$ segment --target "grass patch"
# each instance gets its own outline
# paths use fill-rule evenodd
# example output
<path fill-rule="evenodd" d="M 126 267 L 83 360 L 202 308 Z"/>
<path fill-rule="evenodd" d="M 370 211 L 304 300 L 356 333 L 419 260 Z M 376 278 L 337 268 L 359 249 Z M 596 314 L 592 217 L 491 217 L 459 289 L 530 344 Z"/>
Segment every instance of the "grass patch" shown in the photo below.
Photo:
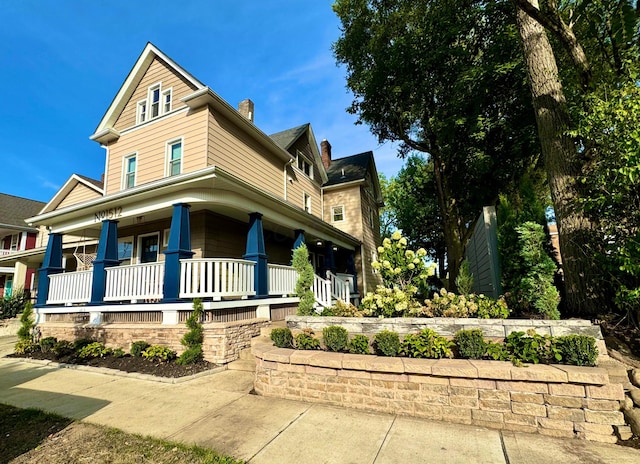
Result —
<path fill-rule="evenodd" d="M 212 464 L 241 464 L 245 462 L 221 455 L 212 450 L 196 446 L 189 446 L 126 433 L 116 429 L 75 421 L 53 414 L 34 409 L 20 409 L 0 403 L 0 462 L 7 462 L 15 458 L 15 463 L 32 464 L 46 462 L 50 464 L 59 464 L 71 462 L 108 462 L 116 464 L 148 462 L 167 464 L 191 463 Z"/>

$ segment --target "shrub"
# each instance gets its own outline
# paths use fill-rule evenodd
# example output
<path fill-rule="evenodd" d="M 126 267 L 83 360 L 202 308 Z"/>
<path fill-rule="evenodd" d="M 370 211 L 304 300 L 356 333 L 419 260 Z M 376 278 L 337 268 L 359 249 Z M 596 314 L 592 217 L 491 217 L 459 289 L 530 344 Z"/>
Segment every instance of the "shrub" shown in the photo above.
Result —
<path fill-rule="evenodd" d="M 142 356 L 143 352 L 152 345 L 150 345 L 150 344 L 145 341 L 136 341 L 131 344 L 130 354 L 133 356 L 138 357 Z"/>
<path fill-rule="evenodd" d="M 350 353 L 355 354 L 370 354 L 369 343 L 369 339 L 366 335 L 362 334 L 358 334 L 353 336 L 353 338 L 349 341 L 347 345 L 347 349 Z"/>
<path fill-rule="evenodd" d="M 126 354 L 126 353 L 123 348 L 115 348 L 117 349 L 113 349 L 111 354 L 112 354 L 114 358 L 123 358 Z"/>
<path fill-rule="evenodd" d="M 510 359 L 510 355 L 506 347 L 503 343 L 498 343 L 490 341 L 486 341 L 486 346 L 485 357 L 493 360 L 500 361 L 506 361 Z"/>
<path fill-rule="evenodd" d="M 320 343 L 313 335 L 313 331 L 309 330 L 306 330 L 301 333 L 295 336 L 295 344 L 297 349 L 306 350 L 320 350 Z"/>
<path fill-rule="evenodd" d="M 46 337 L 41 339 L 39 343 L 41 351 L 44 352 L 50 352 L 58 341 L 56 337 Z"/>
<path fill-rule="evenodd" d="M 314 280 L 314 270 L 309 260 L 309 255 L 307 246 L 303 243 L 293 251 L 292 267 L 298 272 L 298 277 L 295 288 L 296 294 L 299 298 L 299 303 L 297 315 L 312 315 L 315 302 L 315 297 L 311 288 Z"/>
<path fill-rule="evenodd" d="M 472 329 L 470 330 L 461 330 L 456 333 L 454 337 L 454 341 L 457 347 L 460 357 L 468 359 L 480 359 L 485 355 L 486 349 L 486 343 L 481 329 Z"/>
<path fill-rule="evenodd" d="M 185 365 L 192 364 L 202 361 L 204 358 L 202 346 L 195 346 L 197 347 L 192 347 L 185 350 L 176 361 L 179 364 Z"/>
<path fill-rule="evenodd" d="M 0 298 L 0 319 L 4 319 L 13 318 L 22 312 L 23 312 L 29 300 L 29 294 L 21 289 L 14 289 L 11 295 Z"/>
<path fill-rule="evenodd" d="M 25 340 L 18 340 L 14 347 L 15 353 L 21 355 L 28 354 L 32 353 L 36 351 L 39 346 L 30 339 Z"/>
<path fill-rule="evenodd" d="M 451 348 L 454 343 L 441 336 L 429 328 L 421 330 L 418 334 L 410 334 L 406 335 L 401 346 L 401 353 L 406 356 L 414 358 L 433 358 L 452 357 L 452 353 Z"/>
<path fill-rule="evenodd" d="M 147 348 L 142 352 L 142 356 L 147 359 L 152 361 L 156 361 L 165 362 L 175 359 L 177 355 L 175 351 L 167 347 L 159 345 L 152 345 Z"/>
<path fill-rule="evenodd" d="M 17 332 L 18 340 L 21 341 L 32 341 L 32 330 L 34 326 L 33 319 L 33 311 L 31 303 L 27 302 L 23 310 L 20 320 L 21 325 Z"/>
<path fill-rule="evenodd" d="M 193 300 L 193 310 L 191 315 L 187 318 L 186 325 L 190 330 L 181 338 L 181 344 L 186 347 L 186 349 L 177 360 L 177 364 L 184 365 L 202 361 L 203 355 L 202 343 L 204 338 L 203 331 L 204 331 L 202 323 L 200 322 L 203 312 L 202 300 L 198 298 Z"/>
<path fill-rule="evenodd" d="M 350 303 L 346 303 L 341 300 L 337 300 L 334 306 L 329 307 L 325 308 L 321 315 L 323 316 L 346 317 L 363 317 L 363 312 L 354 305 Z"/>
<path fill-rule="evenodd" d="M 387 330 L 383 330 L 375 335 L 373 344 L 375 352 L 380 355 L 387 356 L 397 356 L 400 350 L 400 339 L 398 334 L 399 333 Z"/>
<path fill-rule="evenodd" d="M 595 366 L 598 355 L 595 338 L 590 336 L 573 334 L 575 335 L 570 335 L 557 337 L 557 341 L 562 358 L 562 362 L 566 364 L 581 366 Z"/>
<path fill-rule="evenodd" d="M 536 364 L 541 363 L 548 363 L 552 361 L 560 361 L 562 358 L 559 348 L 554 338 L 548 335 L 539 335 L 533 329 L 526 332 L 513 332 L 505 338 L 505 345 L 511 356 L 513 361 L 518 362 L 528 362 Z"/>
<path fill-rule="evenodd" d="M 74 351 L 78 352 L 83 348 L 86 346 L 96 342 L 96 340 L 89 338 L 81 338 L 79 339 L 78 339 L 73 342 L 74 346 Z"/>
<path fill-rule="evenodd" d="M 270 337 L 276 347 L 283 348 L 289 348 L 293 347 L 293 336 L 291 330 L 286 327 L 284 328 L 274 328 L 271 332 Z"/>
<path fill-rule="evenodd" d="M 472 293 L 473 288 L 474 278 L 470 270 L 469 260 L 465 259 L 462 262 L 459 268 L 458 275 L 455 280 L 456 287 L 459 293 L 464 295 Z"/>
<path fill-rule="evenodd" d="M 340 326 L 334 325 L 323 328 L 323 339 L 324 343 L 329 351 L 338 352 L 343 351 L 346 349 L 348 342 L 348 333 L 346 329 Z"/>
<path fill-rule="evenodd" d="M 105 347 L 104 343 L 98 342 L 93 342 L 82 347 L 78 352 L 78 357 L 85 359 L 102 358 L 110 354 L 112 349 Z"/>
<path fill-rule="evenodd" d="M 59 359 L 59 358 L 73 354 L 75 352 L 73 343 L 69 341 L 65 340 L 60 340 L 53 346 L 52 350 L 56 358 Z"/>
<path fill-rule="evenodd" d="M 390 237 L 383 240 L 382 246 L 378 247 L 378 259 L 372 263 L 372 267 L 379 272 L 385 285 L 390 288 L 397 287 L 403 291 L 411 295 L 415 295 L 420 289 L 426 288 L 426 282 L 428 277 L 433 274 L 433 270 L 428 267 L 424 259 L 427 253 L 425 249 L 421 248 L 415 252 L 407 249 L 407 240 L 403 237 L 399 231 L 395 231 Z"/>
<path fill-rule="evenodd" d="M 505 299 L 502 296 L 496 300 L 481 294 L 476 297 L 475 295 L 471 295 L 474 299 L 477 305 L 477 311 L 476 315 L 478 318 L 489 319 L 505 319 L 509 317 L 510 312 Z"/>
<path fill-rule="evenodd" d="M 398 287 L 394 287 L 393 289 L 382 286 L 377 286 L 375 293 L 368 292 L 363 299 L 360 307 L 364 315 L 370 317 L 402 317 L 413 311 L 417 311 L 421 306 L 414 298 L 415 290 L 411 289 L 404 291 Z"/>

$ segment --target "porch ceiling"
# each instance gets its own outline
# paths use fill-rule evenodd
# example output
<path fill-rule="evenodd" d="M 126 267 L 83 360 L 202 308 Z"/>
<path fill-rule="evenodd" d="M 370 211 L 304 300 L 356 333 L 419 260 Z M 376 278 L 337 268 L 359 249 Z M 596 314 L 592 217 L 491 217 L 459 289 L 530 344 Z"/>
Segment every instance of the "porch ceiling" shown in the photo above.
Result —
<path fill-rule="evenodd" d="M 186 203 L 191 204 L 191 211 L 209 210 L 248 223 L 248 214 L 254 212 L 263 213 L 263 227 L 293 237 L 294 229 L 303 229 L 309 240 L 331 240 L 335 245 L 348 249 L 354 249 L 360 244 L 359 240 L 276 196 L 265 192 L 219 168 L 211 167 L 199 171 L 157 181 L 83 203 L 27 219 L 29 225 L 48 225 L 52 232 L 80 234 L 84 236 L 98 236 L 103 219 L 118 219 L 120 227 L 146 223 L 171 217 L 173 204 Z"/>

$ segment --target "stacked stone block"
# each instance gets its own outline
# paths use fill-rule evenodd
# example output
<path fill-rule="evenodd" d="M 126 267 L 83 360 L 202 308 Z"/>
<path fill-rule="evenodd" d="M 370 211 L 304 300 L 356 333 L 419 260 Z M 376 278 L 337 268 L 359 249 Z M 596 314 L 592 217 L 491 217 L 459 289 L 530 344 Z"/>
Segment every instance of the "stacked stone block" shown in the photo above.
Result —
<path fill-rule="evenodd" d="M 602 442 L 616 443 L 613 426 L 625 424 L 620 402 L 625 399 L 622 385 L 610 383 L 607 371 L 599 368 L 553 365 L 529 365 L 520 368 L 506 362 L 447 359 L 438 360 L 383 357 L 276 348 L 267 341 L 255 342 L 252 349 L 257 359 L 255 390 L 261 395 L 329 404 L 363 410 L 411 416 L 520 432 L 537 433 L 554 437 L 573 437 Z"/>

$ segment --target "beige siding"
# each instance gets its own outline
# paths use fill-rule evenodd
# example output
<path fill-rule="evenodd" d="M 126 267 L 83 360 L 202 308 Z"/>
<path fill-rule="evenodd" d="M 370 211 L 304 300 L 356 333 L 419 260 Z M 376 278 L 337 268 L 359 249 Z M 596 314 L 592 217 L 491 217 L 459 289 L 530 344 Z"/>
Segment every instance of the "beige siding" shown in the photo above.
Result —
<path fill-rule="evenodd" d="M 102 196 L 99 193 L 83 184 L 78 183 L 62 200 L 55 209 L 60 209 L 72 205 L 77 204 L 97 198 Z"/>
<path fill-rule="evenodd" d="M 255 141 L 248 138 L 246 134 L 221 116 L 210 112 L 209 117 L 208 158 L 208 164 L 217 166 L 257 187 L 265 190 L 282 198 L 283 194 L 283 176 L 284 162 L 269 153 Z"/>
<path fill-rule="evenodd" d="M 109 146 L 108 161 L 106 177 L 106 194 L 112 194 L 121 190 L 122 182 L 123 158 L 137 152 L 137 162 L 136 185 L 141 185 L 165 177 L 166 149 L 168 141 L 182 137 L 183 141 L 183 160 L 182 173 L 192 172 L 206 167 L 207 131 L 207 110 L 203 108 L 194 112 L 183 112 L 166 117 L 121 136 L 119 140 Z"/>
<path fill-rule="evenodd" d="M 366 291 L 374 291 L 376 285 L 383 283 L 379 273 L 374 273 L 371 266 L 372 258 L 372 254 L 377 254 L 377 247 L 381 244 L 380 235 L 380 229 L 378 209 L 375 200 L 366 188 L 362 188 L 362 225 L 363 233 L 362 237 L 363 247 L 363 258 L 367 285 Z M 373 224 L 370 224 L 369 215 L 369 210 L 373 210 Z"/>
<path fill-rule="evenodd" d="M 360 186 L 354 185 L 341 189 L 329 190 L 324 193 L 324 215 L 325 221 L 337 228 L 361 240 L 363 239 L 363 223 Z M 344 221 L 338 222 L 332 222 L 331 208 L 334 206 L 342 206 L 344 207 Z"/>
<path fill-rule="evenodd" d="M 287 187 L 286 200 L 290 203 L 300 208 L 304 208 L 304 195 L 305 193 L 311 196 L 311 213 L 317 217 L 322 218 L 322 204 L 321 189 L 316 182 L 310 179 L 301 171 L 291 166 L 287 170 Z"/>
<path fill-rule="evenodd" d="M 177 73 L 162 60 L 156 57 L 151 64 L 127 103 L 124 108 L 121 114 L 116 121 L 114 128 L 119 131 L 132 127 L 136 124 L 136 119 L 137 103 L 147 97 L 148 88 L 154 84 L 161 83 L 162 89 L 165 90 L 172 88 L 172 109 L 175 109 L 186 106 L 179 100 L 197 89 Z"/>

